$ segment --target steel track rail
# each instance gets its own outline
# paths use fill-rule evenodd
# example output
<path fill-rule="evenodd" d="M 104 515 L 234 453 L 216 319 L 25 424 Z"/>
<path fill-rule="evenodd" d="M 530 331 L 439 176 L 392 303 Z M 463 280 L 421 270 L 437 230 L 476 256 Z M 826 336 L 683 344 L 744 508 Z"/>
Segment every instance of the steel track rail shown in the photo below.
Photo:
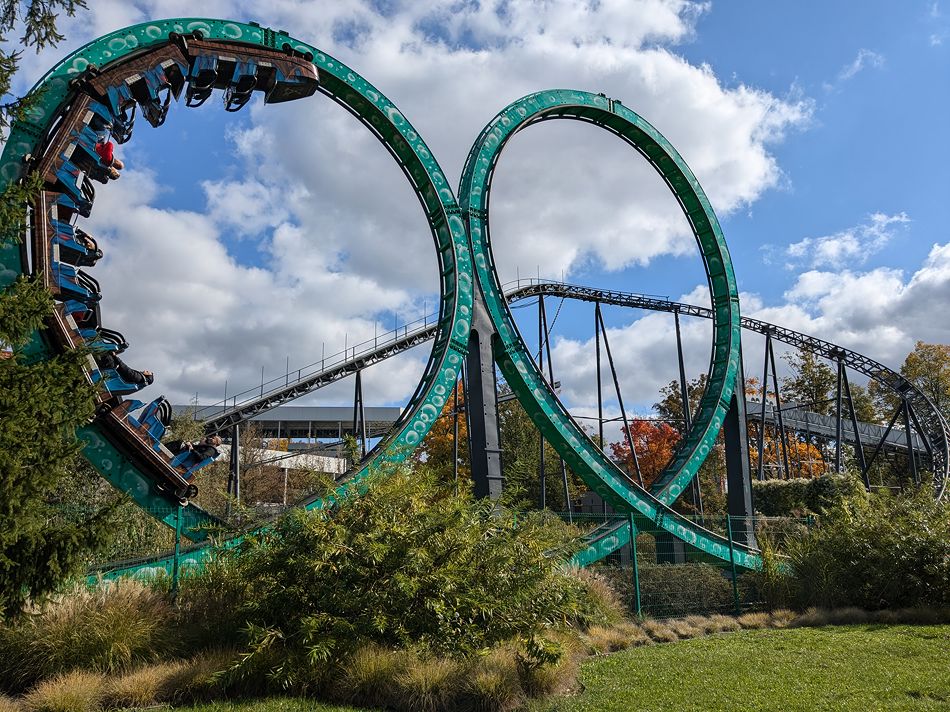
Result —
<path fill-rule="evenodd" d="M 830 342 L 780 326 L 748 317 L 741 317 L 740 321 L 742 328 L 764 335 L 770 334 L 772 338 L 833 361 L 841 361 L 846 366 L 882 384 L 908 402 L 919 423 L 931 451 L 933 478 L 936 498 L 941 498 L 945 495 L 950 474 L 950 426 L 930 399 L 899 373 L 868 357 Z M 551 281 L 519 285 L 507 291 L 506 296 L 511 301 L 543 294 L 585 301 L 681 314 L 709 319 L 713 317 L 712 309 L 704 307 L 615 290 L 605 290 L 584 286 Z"/>

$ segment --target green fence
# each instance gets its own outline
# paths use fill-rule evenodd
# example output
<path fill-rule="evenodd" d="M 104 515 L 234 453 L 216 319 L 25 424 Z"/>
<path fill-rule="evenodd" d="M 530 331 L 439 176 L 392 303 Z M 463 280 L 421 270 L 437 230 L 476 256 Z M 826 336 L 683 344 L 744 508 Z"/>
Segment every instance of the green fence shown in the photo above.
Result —
<path fill-rule="evenodd" d="M 632 522 L 626 514 L 585 514 L 573 513 L 569 519 L 584 532 L 602 530 L 612 523 L 618 526 L 633 526 L 636 533 L 631 542 L 590 567 L 608 581 L 619 593 L 630 614 L 661 618 L 697 614 L 703 615 L 715 613 L 737 614 L 764 606 L 759 575 L 705 555 L 659 529 L 646 529 Z M 767 517 L 696 516 L 690 518 L 704 528 L 732 540 L 741 541 L 750 533 L 759 541 L 766 541 L 780 553 L 788 537 L 812 525 L 812 519 Z"/>

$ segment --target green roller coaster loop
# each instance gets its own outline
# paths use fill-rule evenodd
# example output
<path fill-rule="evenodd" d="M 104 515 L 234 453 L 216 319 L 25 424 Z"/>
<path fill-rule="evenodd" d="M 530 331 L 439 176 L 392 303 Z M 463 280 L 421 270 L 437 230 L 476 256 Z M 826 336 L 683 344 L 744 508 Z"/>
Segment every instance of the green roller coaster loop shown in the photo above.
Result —
<path fill-rule="evenodd" d="M 350 483 L 359 482 L 380 465 L 405 459 L 429 431 L 455 386 L 470 337 L 476 278 L 499 335 L 495 355 L 506 377 L 544 435 L 587 483 L 615 506 L 664 529 L 709 556 L 750 569 L 760 564 L 757 554 L 693 524 L 669 508 L 697 472 L 721 428 L 738 373 L 739 316 L 736 283 L 718 221 L 694 176 L 669 143 L 649 124 L 619 103 L 603 96 L 576 91 L 549 91 L 531 95 L 509 106 L 482 132 L 467 161 L 460 188 L 461 206 L 433 155 L 409 122 L 385 96 L 354 71 L 314 47 L 258 25 L 219 20 L 187 18 L 144 23 L 108 34 L 77 50 L 49 71 L 34 88 L 43 91 L 41 103 L 27 120 L 14 125 L 0 161 L 0 185 L 20 179 L 24 157 L 40 148 L 71 92 L 69 81 L 94 64 L 101 69 L 169 41 L 169 34 L 200 31 L 204 38 L 279 49 L 285 45 L 312 58 L 318 72 L 319 90 L 342 105 L 371 130 L 400 165 L 424 209 L 437 250 L 440 270 L 440 313 L 433 349 L 423 376 L 400 421 L 350 477 Z M 502 148 L 513 133 L 535 122 L 554 118 L 582 119 L 604 127 L 630 143 L 654 165 L 679 200 L 699 242 L 712 289 L 715 324 L 709 384 L 692 429 L 651 494 L 624 481 L 623 475 L 576 425 L 534 367 L 507 309 L 493 265 L 488 235 L 487 212 L 491 177 Z M 149 511 L 168 506 L 146 474 L 138 470 L 107 442 L 95 423 L 79 430 L 87 458 L 105 478 Z M 0 244 L 0 289 L 30 268 L 22 245 Z M 575 558 L 580 565 L 594 561 L 623 544 L 630 530 L 624 526 Z M 201 509 L 186 507 L 181 525 L 195 542 L 206 536 L 197 526 L 211 519 Z M 170 568 L 171 557 L 160 557 L 113 571 L 111 575 Z M 51 353 L 38 331 L 27 350 L 35 359 Z M 206 547 L 187 552 L 179 563 L 184 566 L 197 564 L 210 551 Z M 304 502 L 307 508 L 322 508 L 332 497 Z M 174 528 L 177 516 L 169 513 L 164 522 Z"/>
<path fill-rule="evenodd" d="M 42 92 L 42 100 L 28 120 L 14 125 L 0 161 L 0 179 L 3 187 L 21 177 L 24 157 L 38 149 L 70 92 L 69 81 L 94 64 L 102 70 L 137 53 L 168 42 L 169 33 L 185 34 L 199 30 L 207 40 L 222 40 L 280 50 L 285 43 L 298 52 L 311 55 L 319 74 L 319 90 L 344 106 L 372 131 L 401 166 L 424 210 L 435 241 L 440 271 L 440 308 L 438 331 L 426 370 L 400 421 L 349 479 L 358 481 L 383 462 L 397 462 L 407 457 L 428 432 L 455 386 L 470 328 L 473 292 L 468 241 L 453 190 L 425 142 L 394 104 L 355 71 L 320 50 L 281 33 L 254 25 L 213 19 L 184 18 L 144 23 L 113 32 L 80 48 L 51 69 L 33 88 Z M 138 471 L 105 438 L 95 423 L 79 430 L 78 436 L 85 442 L 84 455 L 104 477 L 150 512 L 169 507 L 146 475 Z M 20 245 L 5 243 L 0 248 L 0 289 L 12 283 L 20 273 L 28 273 L 27 255 Z M 191 538 L 200 541 L 206 534 L 195 527 L 211 519 L 202 510 L 190 506 L 185 509 L 185 527 Z M 29 346 L 30 355 L 39 358 L 50 352 L 41 335 L 36 333 Z M 163 521 L 174 528 L 176 515 L 168 514 Z M 305 506 L 318 507 L 323 503 L 315 499 Z"/>
<path fill-rule="evenodd" d="M 550 90 L 529 95 L 505 107 L 483 130 L 468 155 L 459 190 L 460 202 L 467 214 L 477 280 L 499 337 L 494 344 L 495 358 L 511 387 L 544 436 L 587 484 L 620 511 L 627 511 L 715 558 L 729 562 L 731 550 L 736 563 L 745 568 L 757 568 L 761 560 L 756 554 L 696 525 L 669 508 L 695 475 L 712 448 L 726 415 L 740 368 L 740 323 L 737 286 L 728 252 L 718 221 L 696 178 L 669 142 L 644 119 L 618 102 L 599 94 L 568 90 Z M 515 133 L 540 121 L 560 118 L 586 121 L 616 134 L 643 155 L 666 182 L 685 213 L 698 243 L 708 277 L 714 313 L 714 328 L 709 380 L 692 427 L 650 493 L 631 483 L 572 419 L 534 363 L 518 331 L 503 294 L 491 253 L 488 215 L 491 181 L 502 150 Z M 581 565 L 597 560 L 629 539 L 629 527 L 619 527 L 615 534 L 575 557 Z"/>

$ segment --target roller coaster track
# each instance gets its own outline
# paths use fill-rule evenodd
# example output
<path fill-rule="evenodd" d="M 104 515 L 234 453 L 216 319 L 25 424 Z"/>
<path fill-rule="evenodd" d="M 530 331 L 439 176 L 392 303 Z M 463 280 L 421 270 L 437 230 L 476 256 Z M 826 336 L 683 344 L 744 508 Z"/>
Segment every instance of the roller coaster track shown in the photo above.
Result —
<path fill-rule="evenodd" d="M 271 381 L 283 385 L 228 407 L 222 402 L 200 408 L 196 413 L 208 433 L 218 432 L 250 419 L 258 414 L 331 384 L 362 369 L 418 346 L 434 337 L 433 317 L 411 323 L 303 368 L 304 374 L 291 382 L 288 374 Z M 930 418 L 917 418 L 920 423 L 938 423 L 940 429 L 924 437 L 911 432 L 913 450 L 932 458 L 934 442 L 947 442 L 946 422 L 924 395 L 898 373 L 864 356 L 825 341 L 763 321 L 742 317 L 742 327 L 761 334 L 770 333 L 778 340 L 819 356 L 834 354 L 847 365 L 891 388 L 893 383 L 903 384 L 905 391 L 893 390 L 899 397 L 910 392 L 930 410 Z M 511 303 L 542 295 L 706 318 L 712 318 L 709 308 L 635 293 L 599 290 L 579 285 L 553 281 L 525 280 L 505 290 L 506 299 Z M 882 425 L 859 422 L 857 438 L 850 423 L 843 424 L 842 437 L 847 443 L 881 443 L 886 450 L 907 451 L 906 433 L 892 431 L 888 433 Z M 835 419 L 800 408 L 783 406 L 784 425 L 788 429 L 832 438 L 836 435 Z M 945 491 L 946 467 L 941 474 L 936 463 L 949 461 L 945 457 L 934 462 L 934 481 L 939 493 Z M 747 417 L 752 422 L 760 419 L 759 402 L 748 400 Z M 766 423 L 777 424 L 777 415 L 773 405 L 766 404 Z M 257 393 L 256 388 L 244 393 Z M 217 414 L 204 417 L 209 411 Z M 328 361 L 330 365 L 316 368 Z"/>
<path fill-rule="evenodd" d="M 830 342 L 770 323 L 747 317 L 740 318 L 742 328 L 762 334 L 810 353 L 840 363 L 880 383 L 910 405 L 911 415 L 923 438 L 923 445 L 932 460 L 933 481 L 936 495 L 939 499 L 945 494 L 950 473 L 950 427 L 940 412 L 924 394 L 899 373 L 868 357 Z M 508 291 L 506 296 L 511 300 L 544 294 L 592 302 L 680 314 L 712 319 L 712 312 L 709 308 L 613 290 L 607 290 L 555 282 L 535 282 Z"/>
<path fill-rule="evenodd" d="M 66 57 L 38 82 L 38 105 L 12 127 L 0 163 L 3 187 L 32 173 L 46 181 L 46 199 L 86 218 L 96 194 L 76 156 L 91 157 L 90 171 L 102 168 L 91 149 L 96 115 L 121 143 L 131 135 L 130 105 L 157 127 L 170 103 L 187 86 L 187 103 L 204 101 L 214 88 L 224 89 L 227 110 L 237 110 L 249 100 L 252 90 L 265 91 L 265 103 L 302 98 L 318 92 L 341 104 L 378 139 L 401 168 L 426 215 L 439 265 L 439 314 L 431 333 L 434 344 L 419 384 L 393 429 L 348 476 L 348 487 L 360 484 L 385 462 L 401 462 L 418 446 L 437 418 L 457 382 L 464 359 L 478 358 L 485 369 L 484 341 L 519 401 L 568 466 L 618 511 L 629 512 L 631 525 L 604 535 L 574 560 L 583 566 L 628 541 L 633 524 L 669 533 L 707 557 L 752 570 L 761 564 L 755 548 L 707 530 L 670 508 L 697 474 L 736 403 L 736 386 L 740 369 L 740 316 L 736 280 L 724 236 L 707 197 L 684 160 L 653 126 L 617 100 L 583 91 L 551 89 L 526 96 L 503 109 L 482 131 L 469 151 L 456 197 L 436 159 L 408 120 L 383 94 L 352 69 L 313 46 L 259 25 L 214 19 L 180 18 L 139 24 L 100 37 Z M 489 234 L 488 206 L 493 175 L 506 143 L 519 131 L 547 120 L 577 120 L 609 132 L 638 152 L 661 176 L 680 205 L 693 232 L 709 284 L 712 308 L 699 315 L 712 319 L 712 346 L 707 386 L 693 420 L 667 467 L 648 492 L 634 483 L 590 439 L 561 404 L 520 338 L 494 265 Z M 110 430 L 109 422 L 127 417 L 118 392 L 93 423 L 79 431 L 87 459 L 108 480 L 146 509 L 169 500 L 156 483 L 161 443 L 151 444 L 129 429 Z M 61 252 L 43 206 L 34 206 L 33 254 L 7 241 L 0 245 L 0 288 L 20 274 L 34 274 L 52 287 L 65 286 L 98 302 L 98 283 L 61 262 Z M 884 371 L 867 374 L 887 383 L 913 405 L 942 473 L 946 466 L 946 431 L 907 384 Z M 26 355 L 37 359 L 76 346 L 61 319 L 34 334 Z M 296 394 L 370 365 L 368 349 L 296 384 Z M 878 370 L 879 364 L 807 336 L 807 346 L 828 357 L 853 361 L 852 368 Z M 206 534 L 194 526 L 209 519 L 200 509 L 187 506 L 187 535 L 199 542 Z M 630 298 L 626 294 L 579 288 L 575 296 L 610 303 Z M 387 354 L 426 339 L 422 332 L 393 339 Z M 342 488 L 329 496 L 301 503 L 306 508 L 323 508 L 350 490 Z M 258 412 L 293 392 L 259 394 Z M 801 337 L 794 332 L 757 323 L 781 340 Z M 220 428 L 242 416 L 235 412 L 214 416 Z M 90 381 L 103 383 L 102 370 L 90 361 Z M 209 549 L 201 547 L 188 556 L 198 562 Z"/>

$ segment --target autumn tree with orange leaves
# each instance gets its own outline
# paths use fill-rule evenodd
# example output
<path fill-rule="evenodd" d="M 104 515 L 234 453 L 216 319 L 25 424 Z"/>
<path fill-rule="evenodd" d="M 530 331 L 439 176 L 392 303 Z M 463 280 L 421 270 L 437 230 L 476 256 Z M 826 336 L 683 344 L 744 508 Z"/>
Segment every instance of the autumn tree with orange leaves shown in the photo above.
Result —
<path fill-rule="evenodd" d="M 622 436 L 621 441 L 610 443 L 611 457 L 636 481 L 636 469 L 630 449 L 630 441 L 635 449 L 644 487 L 649 488 L 672 458 L 673 451 L 681 436 L 679 432 L 666 422 L 635 419 L 629 425 L 630 439 Z"/>
<path fill-rule="evenodd" d="M 441 414 L 414 454 L 416 460 L 422 462 L 443 481 L 451 481 L 454 477 L 454 466 L 453 461 L 455 436 L 453 411 L 455 404 L 454 391 L 447 399 Z M 467 481 L 470 477 L 470 462 L 468 448 L 468 434 L 464 406 L 464 390 L 457 384 L 458 396 L 458 403 L 460 411 L 458 419 L 458 459 L 459 479 Z"/>

